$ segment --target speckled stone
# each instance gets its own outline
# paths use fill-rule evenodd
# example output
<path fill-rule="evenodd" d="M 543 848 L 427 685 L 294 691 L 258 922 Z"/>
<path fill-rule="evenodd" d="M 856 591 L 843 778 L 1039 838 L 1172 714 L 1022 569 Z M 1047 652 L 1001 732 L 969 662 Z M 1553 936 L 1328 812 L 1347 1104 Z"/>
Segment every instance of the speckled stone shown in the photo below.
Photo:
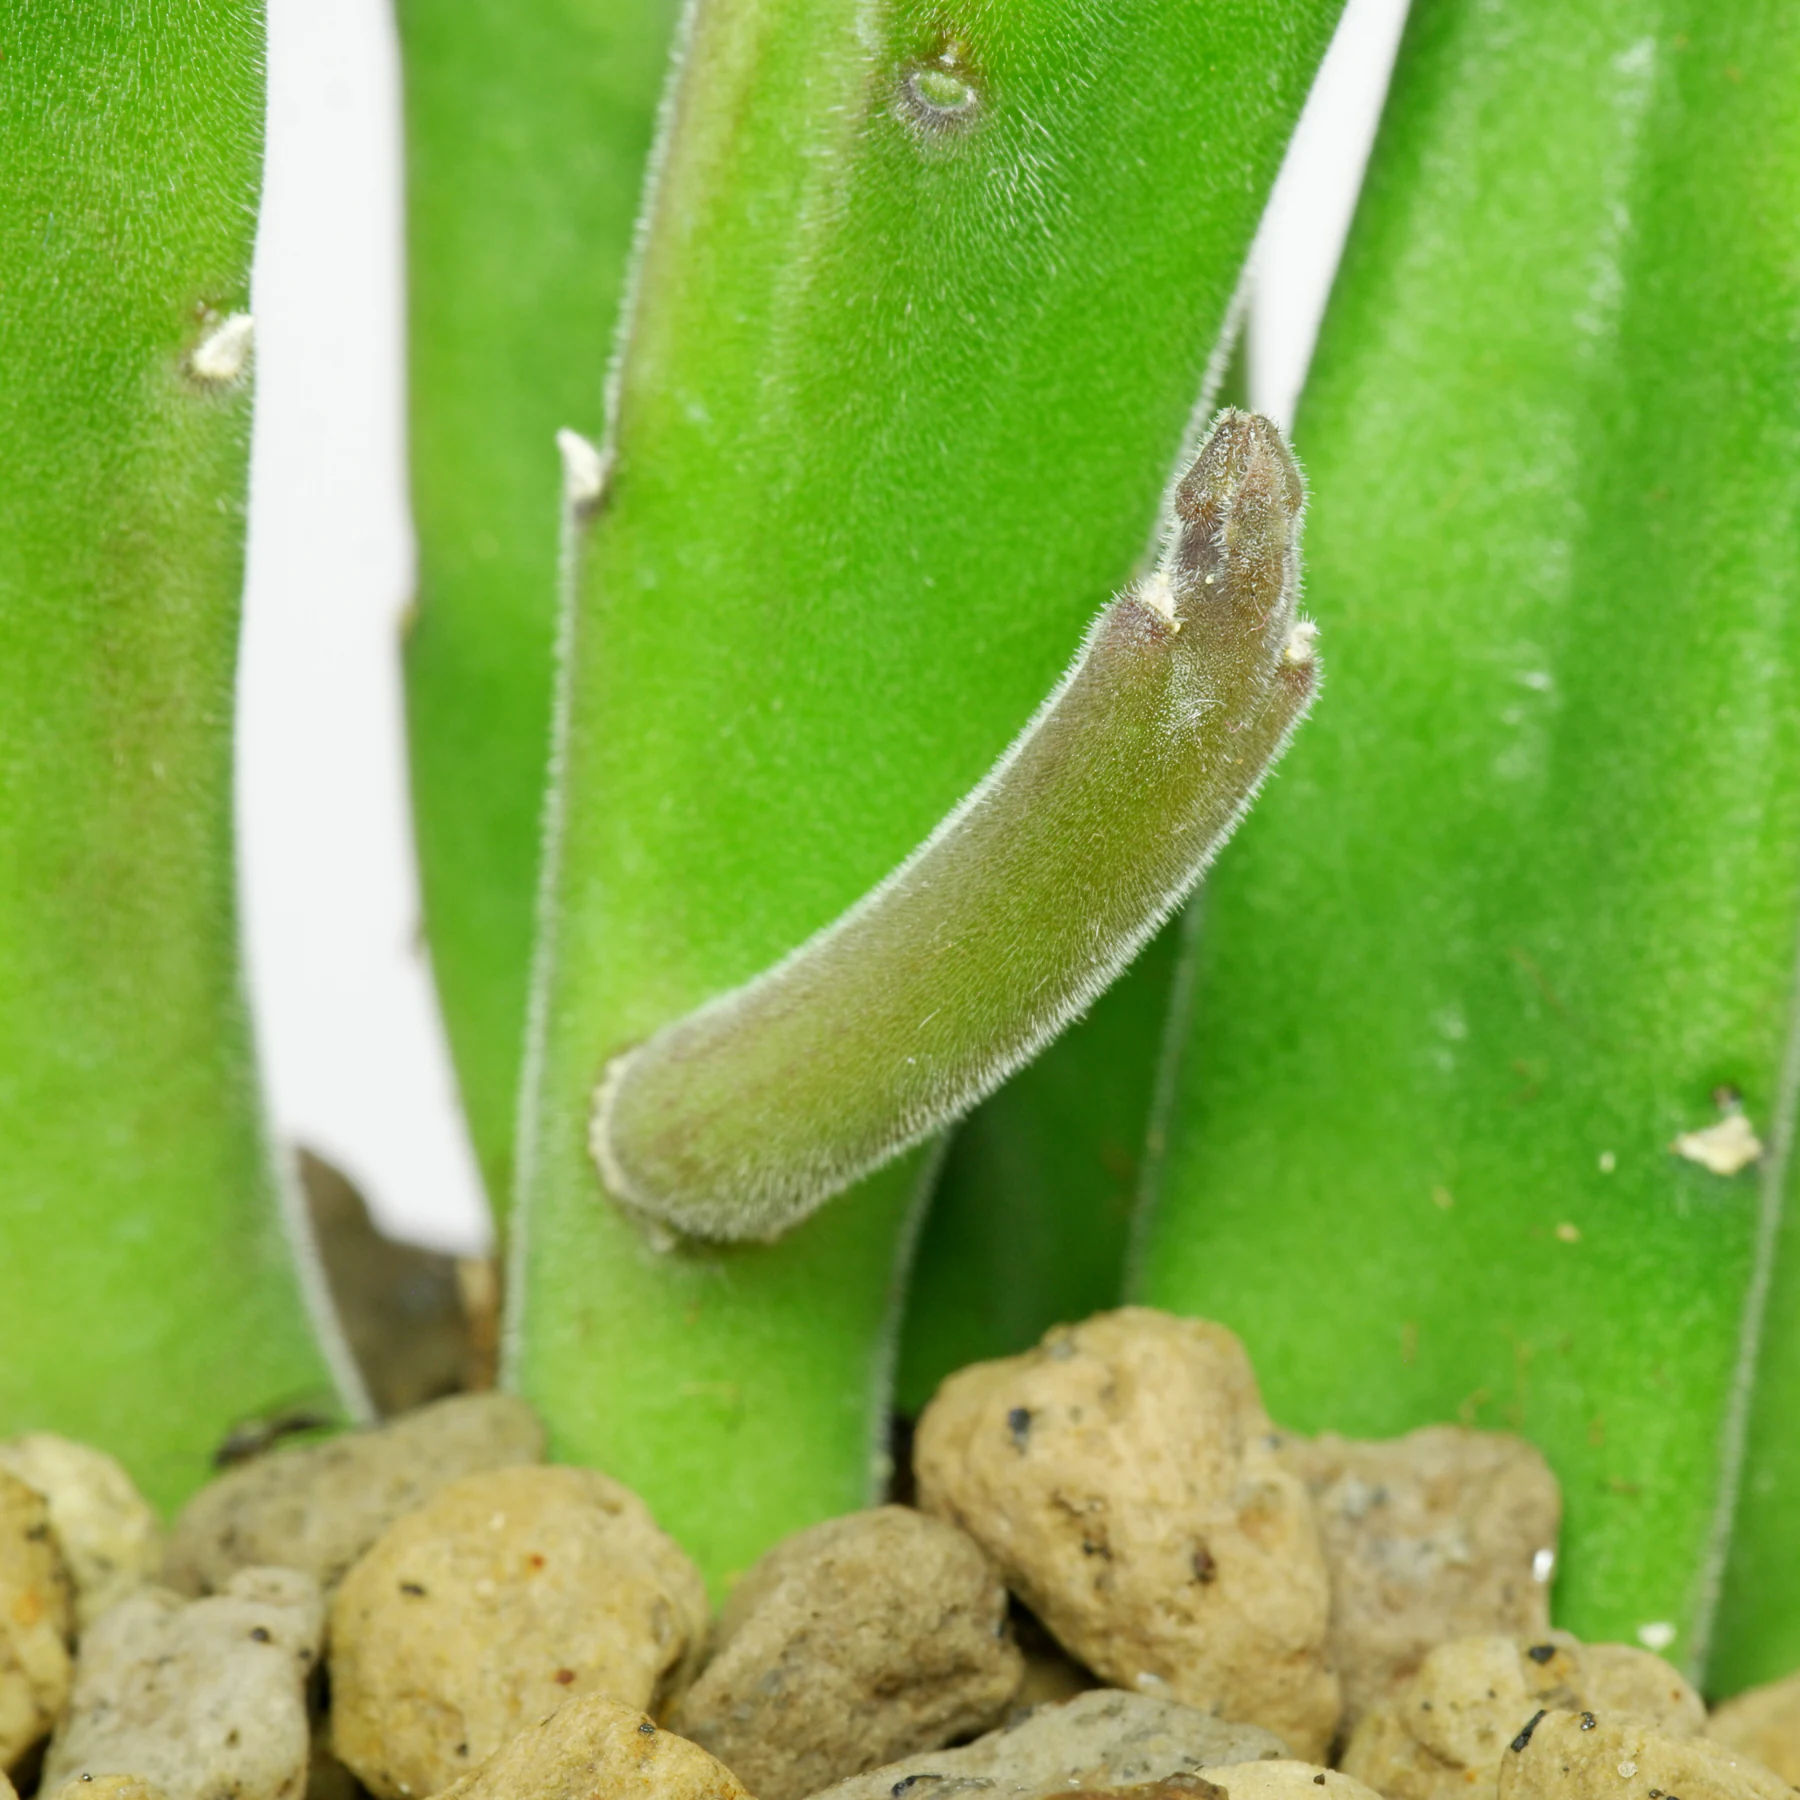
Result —
<path fill-rule="evenodd" d="M 981 1549 L 960 1530 L 905 1507 L 886 1506 L 830 1520 L 793 1535 L 768 1552 L 741 1581 L 719 1622 L 712 1661 L 667 1717 L 667 1723 L 721 1760 L 763 1800 L 801 1800 L 837 1779 L 989 1728 L 1002 1720 L 1023 1678 L 1022 1658 L 1007 1629 L 1007 1593 Z"/>
<path fill-rule="evenodd" d="M 1528 1723 L 1504 1752 L 1498 1780 L 1498 1800 L 1713 1800 L 1793 1800 L 1793 1790 L 1776 1775 L 1750 1759 L 1706 1739 L 1669 1737 L 1637 1718 L 1584 1711 L 1552 1710 Z"/>
<path fill-rule="evenodd" d="M 306 1784 L 309 1731 L 304 1690 L 319 1656 L 323 1606 L 316 1582 L 298 1571 L 264 1568 L 239 1571 L 222 1594 L 191 1602 L 163 1588 L 143 1588 L 103 1614 L 85 1634 L 70 1705 L 46 1756 L 43 1784 L 46 1793 L 86 1776 L 132 1775 L 160 1789 L 167 1800 L 299 1800 Z"/>
<path fill-rule="evenodd" d="M 914 1451 L 921 1505 L 967 1530 L 1000 1566 L 1007 1581 L 1070 1653 L 1109 1682 L 1268 1727 L 1302 1755 L 1322 1756 L 1338 1723 L 1340 1690 L 1326 1653 L 1329 1594 L 1324 1556 L 1306 1488 L 1283 1464 L 1247 1358 L 1237 1338 L 1220 1326 L 1130 1307 L 1052 1333 L 1028 1355 L 967 1367 L 946 1380 L 919 1422 Z"/>
<path fill-rule="evenodd" d="M 12 1475 L 0 1472 L 0 1770 L 11 1770 L 50 1731 L 68 1699 L 72 1667 L 69 1647 L 73 1622 L 71 1583 L 51 1525 L 48 1503 L 38 1491 Z"/>
<path fill-rule="evenodd" d="M 0 1444 L 0 1468 L 43 1494 L 73 1588 L 75 1624 L 78 1632 L 127 1594 L 158 1579 L 163 1557 L 162 1531 L 156 1515 L 117 1460 L 95 1448 L 49 1433 L 31 1433 Z"/>
<path fill-rule="evenodd" d="M 1076 1789 L 1116 1788 L 1161 1781 L 1170 1776 L 1286 1756 L 1286 1746 L 1273 1734 L 1256 1727 L 1231 1724 L 1196 1709 L 1162 1699 L 1099 1688 L 1059 1705 L 1044 1707 L 1016 1723 L 961 1747 L 913 1756 L 851 1778 L 823 1791 L 818 1800 L 890 1800 L 897 1794 L 925 1800 L 978 1789 L 984 1800 L 1041 1800 Z"/>
<path fill-rule="evenodd" d="M 1315 1439 L 1285 1438 L 1281 1460 L 1306 1483 L 1313 1500 L 1332 1584 L 1329 1655 L 1343 1685 L 1346 1727 L 1415 1673 L 1427 1652 L 1448 1639 L 1476 1635 L 1535 1636 L 1549 1629 L 1548 1586 L 1560 1527 L 1561 1491 L 1541 1453 L 1519 1437 L 1434 1425 L 1389 1441 L 1352 1441 L 1328 1434 Z"/>
<path fill-rule="evenodd" d="M 1712 1712 L 1706 1727 L 1706 1735 L 1733 1750 L 1758 1761 L 1790 1783 L 1800 1788 L 1800 1670 L 1784 1679 L 1745 1692 L 1721 1704 Z"/>
<path fill-rule="evenodd" d="M 169 1585 L 189 1595 L 217 1591 L 243 1566 L 276 1565 L 308 1572 L 328 1594 L 352 1564 L 394 1520 L 422 1505 L 452 1481 L 475 1472 L 536 1463 L 543 1456 L 543 1428 L 530 1408 L 512 1395 L 482 1394 L 447 1398 L 375 1429 L 344 1434 L 325 1442 L 274 1451 L 231 1471 L 203 1488 L 185 1508 L 173 1529 L 165 1569 Z"/>
<path fill-rule="evenodd" d="M 1704 1723 L 1704 1709 L 1693 1689 L 1671 1666 L 1646 1651 L 1623 1645 L 1584 1645 L 1566 1633 L 1552 1632 L 1535 1641 L 1496 1637 L 1458 1638 L 1431 1651 L 1412 1680 L 1364 1715 L 1340 1758 L 1343 1769 L 1391 1800 L 1492 1800 L 1505 1748 L 1537 1710 L 1593 1710 L 1634 1717 L 1673 1738 L 1694 1735 Z"/>
<path fill-rule="evenodd" d="M 445 1800 L 667 1800 L 751 1800 L 737 1779 L 702 1749 L 674 1733 L 660 1728 L 646 1715 L 596 1694 L 570 1701 L 541 1722 L 514 1737 L 480 1769 L 448 1788 Z"/>
<path fill-rule="evenodd" d="M 465 1477 L 389 1528 L 342 1582 L 330 1614 L 333 1740 L 335 1752 L 381 1800 L 414 1800 L 449 1786 L 535 1720 L 576 1696 L 596 1693 L 636 1710 L 655 1706 L 691 1675 L 709 1624 L 701 1575 L 632 1493 L 594 1470 L 530 1466 Z"/>

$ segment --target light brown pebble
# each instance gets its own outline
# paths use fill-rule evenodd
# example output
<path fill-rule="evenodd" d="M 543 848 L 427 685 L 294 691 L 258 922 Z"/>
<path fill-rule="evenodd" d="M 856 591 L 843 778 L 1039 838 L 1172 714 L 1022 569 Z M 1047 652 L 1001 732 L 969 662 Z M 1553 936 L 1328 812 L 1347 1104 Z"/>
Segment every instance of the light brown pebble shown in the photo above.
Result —
<path fill-rule="evenodd" d="M 73 1619 L 71 1588 L 66 1566 L 53 1532 L 46 1499 L 34 1488 L 10 1474 L 0 1473 L 0 1770 L 10 1770 L 49 1733 L 68 1700 L 72 1668 L 69 1648 Z"/>
<path fill-rule="evenodd" d="M 1540 1635 L 1549 1626 L 1548 1583 L 1560 1526 L 1560 1489 L 1541 1453 L 1520 1438 L 1450 1426 L 1431 1426 L 1393 1440 L 1353 1441 L 1334 1436 L 1284 1439 L 1282 1461 L 1306 1483 L 1313 1500 L 1331 1580 L 1330 1658 L 1343 1686 L 1345 1728 L 1417 1670 L 1427 1651 L 1445 1640 L 1477 1634 Z"/>
<path fill-rule="evenodd" d="M 1568 1692 L 1579 1695 L 1581 1707 L 1628 1715 L 1649 1724 L 1665 1736 L 1685 1739 L 1703 1733 L 1706 1721 L 1704 1701 L 1690 1683 L 1662 1657 L 1635 1646 L 1613 1643 L 1582 1644 L 1563 1633 L 1546 1634 L 1556 1643 L 1574 1645 L 1579 1671 Z M 1528 1665 L 1538 1667 L 1528 1650 Z"/>
<path fill-rule="evenodd" d="M 762 1800 L 799 1800 L 846 1776 L 987 1729 L 1003 1719 L 1023 1677 L 1023 1660 L 1007 1629 L 1007 1591 L 980 1548 L 960 1530 L 905 1507 L 886 1506 L 823 1522 L 786 1538 L 762 1557 L 737 1587 L 720 1620 L 712 1660 L 668 1715 L 668 1724 L 727 1764 Z"/>
<path fill-rule="evenodd" d="M 1705 1738 L 1673 1738 L 1634 1718 L 1584 1711 L 1550 1710 L 1520 1731 L 1503 1755 L 1498 1784 L 1499 1800 L 1794 1800 L 1789 1785 L 1757 1763 Z"/>
<path fill-rule="evenodd" d="M 596 1694 L 567 1702 L 552 1715 L 514 1737 L 479 1770 L 459 1780 L 445 1795 L 456 1800 L 751 1800 L 735 1776 L 692 1742 L 655 1724 L 645 1714 Z"/>
<path fill-rule="evenodd" d="M 389 1528 L 342 1582 L 330 1616 L 334 1751 L 381 1800 L 434 1794 L 474 1768 L 520 1730 L 571 1698 L 593 1692 L 640 1710 L 654 1706 L 692 1673 L 709 1621 L 702 1577 L 634 1495 L 596 1470 L 529 1466 L 465 1477 Z"/>
<path fill-rule="evenodd" d="M 921 1505 L 968 1530 L 998 1563 L 1006 1579 L 1069 1652 L 1108 1681 L 1266 1726 L 1304 1755 L 1323 1755 L 1337 1724 L 1340 1691 L 1325 1654 L 1329 1593 L 1323 1554 L 1305 1486 L 1282 1465 L 1244 1348 L 1224 1327 L 1130 1307 L 1052 1332 L 1030 1354 L 965 1368 L 947 1380 L 920 1419 L 914 1450 Z"/>
<path fill-rule="evenodd" d="M 450 1397 L 376 1428 L 263 1455 L 210 1483 L 191 1500 L 173 1527 L 166 1565 L 166 1580 L 179 1591 L 194 1594 L 218 1591 L 239 1567 L 272 1564 L 304 1570 L 329 1593 L 352 1564 L 394 1520 L 422 1505 L 451 1481 L 476 1472 L 539 1462 L 543 1453 L 543 1429 L 534 1412 L 515 1396 L 482 1394 Z"/>
<path fill-rule="evenodd" d="M 116 1459 L 93 1447 L 42 1431 L 0 1443 L 0 1468 L 43 1494 L 73 1588 L 75 1626 L 78 1631 L 127 1594 L 158 1579 L 163 1557 L 162 1531 L 156 1515 Z"/>
<path fill-rule="evenodd" d="M 1693 1689 L 1673 1668 L 1649 1652 L 1622 1645 L 1584 1645 L 1566 1633 L 1550 1632 L 1535 1641 L 1493 1636 L 1456 1639 L 1426 1656 L 1416 1676 L 1362 1717 L 1340 1759 L 1344 1770 L 1392 1800 L 1492 1800 L 1504 1750 L 1536 1711 L 1557 1709 L 1606 1711 L 1635 1717 L 1673 1737 L 1692 1736 L 1704 1722 L 1704 1709 Z"/>
<path fill-rule="evenodd" d="M 1259 1761 L 1206 1769 L 1205 1778 L 1223 1790 L 1230 1800 L 1378 1800 L 1371 1790 L 1348 1775 L 1303 1761 L 1282 1759 Z"/>
<path fill-rule="evenodd" d="M 1288 1748 L 1273 1734 L 1253 1726 L 1231 1724 L 1203 1711 L 1170 1701 L 1109 1689 L 1096 1689 L 1060 1705 L 1043 1707 L 1016 1723 L 961 1747 L 910 1757 L 850 1778 L 824 1791 L 817 1800 L 889 1800 L 898 1793 L 922 1800 L 932 1796 L 979 1789 L 983 1800 L 1042 1800 L 1077 1789 L 1092 1791 L 1162 1782 L 1172 1776 L 1285 1756 Z"/>
<path fill-rule="evenodd" d="M 1795 1786 L 1800 1788 L 1800 1670 L 1784 1679 L 1748 1690 L 1724 1702 L 1712 1712 L 1706 1727 L 1706 1736 L 1758 1761 Z"/>
<path fill-rule="evenodd" d="M 133 1774 L 116 1774 L 74 1779 L 55 1792 L 51 1800 L 168 1800 L 162 1789 L 141 1777 Z"/>
<path fill-rule="evenodd" d="M 222 1594 L 191 1602 L 163 1588 L 143 1588 L 103 1614 L 85 1634 L 70 1705 L 45 1757 L 44 1792 L 88 1776 L 133 1775 L 160 1789 L 168 1800 L 299 1800 L 306 1782 L 308 1738 L 305 1689 L 318 1660 L 323 1607 L 316 1582 L 298 1571 L 262 1567 L 238 1572 Z"/>

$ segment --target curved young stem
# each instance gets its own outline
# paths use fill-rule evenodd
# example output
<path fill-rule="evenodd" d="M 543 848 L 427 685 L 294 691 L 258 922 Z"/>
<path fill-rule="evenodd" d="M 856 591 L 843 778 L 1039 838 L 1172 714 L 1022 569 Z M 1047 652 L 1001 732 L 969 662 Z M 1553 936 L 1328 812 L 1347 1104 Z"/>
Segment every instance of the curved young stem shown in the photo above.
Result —
<path fill-rule="evenodd" d="M 591 1145 L 610 1194 L 662 1225 L 703 1238 L 772 1240 L 862 1175 L 959 1117 L 1051 1039 L 1107 987 L 1205 870 L 1303 715 L 1315 687 L 1310 627 L 1295 627 L 1302 480 L 1274 425 L 1227 410 L 1177 491 L 1175 527 L 1159 567 L 1100 614 L 1070 671 L 993 770 L 900 868 L 838 920 L 768 972 L 662 1030 L 612 1064 L 597 1095 Z"/>
<path fill-rule="evenodd" d="M 946 1376 L 969 1363 L 1017 1354 L 1037 1344 L 1049 1328 L 1117 1306 L 1125 1289 L 1134 1206 L 1154 1104 L 1160 1053 L 1176 997 L 1174 982 L 1192 908 L 1185 907 L 1156 933 L 1112 986 L 1068 1030 L 1007 1080 L 953 1129 L 919 1238 L 896 1366 L 894 1406 L 903 1416 L 917 1417 Z M 1206 384 L 1217 406 L 1248 405 L 1247 333 L 1241 324 L 1220 338 Z"/>

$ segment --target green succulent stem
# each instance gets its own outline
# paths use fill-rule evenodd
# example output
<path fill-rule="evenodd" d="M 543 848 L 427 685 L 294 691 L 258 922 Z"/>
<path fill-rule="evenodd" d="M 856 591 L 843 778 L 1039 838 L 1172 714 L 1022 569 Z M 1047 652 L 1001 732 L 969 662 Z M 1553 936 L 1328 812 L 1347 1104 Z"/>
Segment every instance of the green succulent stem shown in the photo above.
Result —
<path fill-rule="evenodd" d="M 1800 835 L 1800 387 L 1795 377 L 1800 294 L 1800 14 L 1776 4 L 1418 0 L 1295 436 L 1312 478 L 1308 599 L 1333 644 L 1334 697 L 1209 889 L 1166 1157 L 1147 1223 L 1141 1297 L 1229 1322 L 1247 1338 L 1274 1413 L 1293 1428 L 1382 1434 L 1447 1417 L 1523 1430 L 1550 1456 L 1567 1498 L 1557 1617 L 1583 1636 L 1648 1643 L 1725 1686 L 1779 1673 L 1800 1655 L 1800 1562 L 1791 1554 L 1800 1330 L 1789 1196 Z M 1728 1106 L 1736 1095 L 1767 1146 L 1759 1165 L 1732 1170 Z"/>
<path fill-rule="evenodd" d="M 171 1505 L 206 1478 L 211 1452 L 233 1420 L 333 1386 L 307 1307 L 324 1308 L 316 1272 L 290 1248 L 305 1235 L 297 1200 L 270 1157 L 244 1000 L 233 881 L 231 753 L 250 407 L 248 277 L 260 171 L 263 27 L 259 4 L 84 9 L 28 0 L 10 10 L 0 74 L 7 133 L 6 187 L 0 213 L 0 640 L 0 1319 L 0 1434 L 41 1427 L 94 1441 L 121 1457 L 151 1499 Z M 341 1351 L 334 1368 L 351 1394 L 356 1380 Z"/>
<path fill-rule="evenodd" d="M 872 16 L 846 0 L 707 0 L 692 13 L 609 422 L 611 485 L 587 543 L 569 630 L 553 839 L 520 1148 L 511 1371 L 548 1417 L 556 1447 L 634 1483 L 719 1582 L 781 1534 L 867 1497 L 922 1150 L 900 1159 L 772 1245 L 657 1256 L 603 1195 L 586 1144 L 593 1091 L 611 1059 L 790 953 L 879 882 L 978 781 L 1030 718 L 1102 604 L 1129 580 L 1154 539 L 1159 499 L 1189 431 L 1263 200 L 1338 8 L 1245 0 L 1203 9 L 1048 0 L 957 15 L 910 0 Z"/>

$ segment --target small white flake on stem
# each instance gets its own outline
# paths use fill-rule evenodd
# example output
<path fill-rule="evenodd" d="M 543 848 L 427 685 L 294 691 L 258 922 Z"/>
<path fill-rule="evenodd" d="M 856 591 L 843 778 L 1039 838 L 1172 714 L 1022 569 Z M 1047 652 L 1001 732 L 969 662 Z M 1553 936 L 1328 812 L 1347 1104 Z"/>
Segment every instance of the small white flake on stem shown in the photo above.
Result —
<path fill-rule="evenodd" d="M 1675 1153 L 1719 1176 L 1733 1176 L 1761 1159 L 1764 1147 L 1740 1105 L 1730 1104 L 1716 1123 L 1703 1129 L 1678 1135 L 1670 1147 Z"/>
<path fill-rule="evenodd" d="M 197 380 L 211 386 L 229 385 L 240 379 L 248 366 L 254 342 L 254 323 L 252 315 L 238 311 L 215 323 L 190 354 L 188 361 L 189 372 Z"/>
<path fill-rule="evenodd" d="M 558 429 L 555 441 L 562 462 L 564 503 L 577 516 L 590 514 L 598 508 L 606 493 L 610 474 L 612 457 L 582 435 L 569 428 Z"/>

